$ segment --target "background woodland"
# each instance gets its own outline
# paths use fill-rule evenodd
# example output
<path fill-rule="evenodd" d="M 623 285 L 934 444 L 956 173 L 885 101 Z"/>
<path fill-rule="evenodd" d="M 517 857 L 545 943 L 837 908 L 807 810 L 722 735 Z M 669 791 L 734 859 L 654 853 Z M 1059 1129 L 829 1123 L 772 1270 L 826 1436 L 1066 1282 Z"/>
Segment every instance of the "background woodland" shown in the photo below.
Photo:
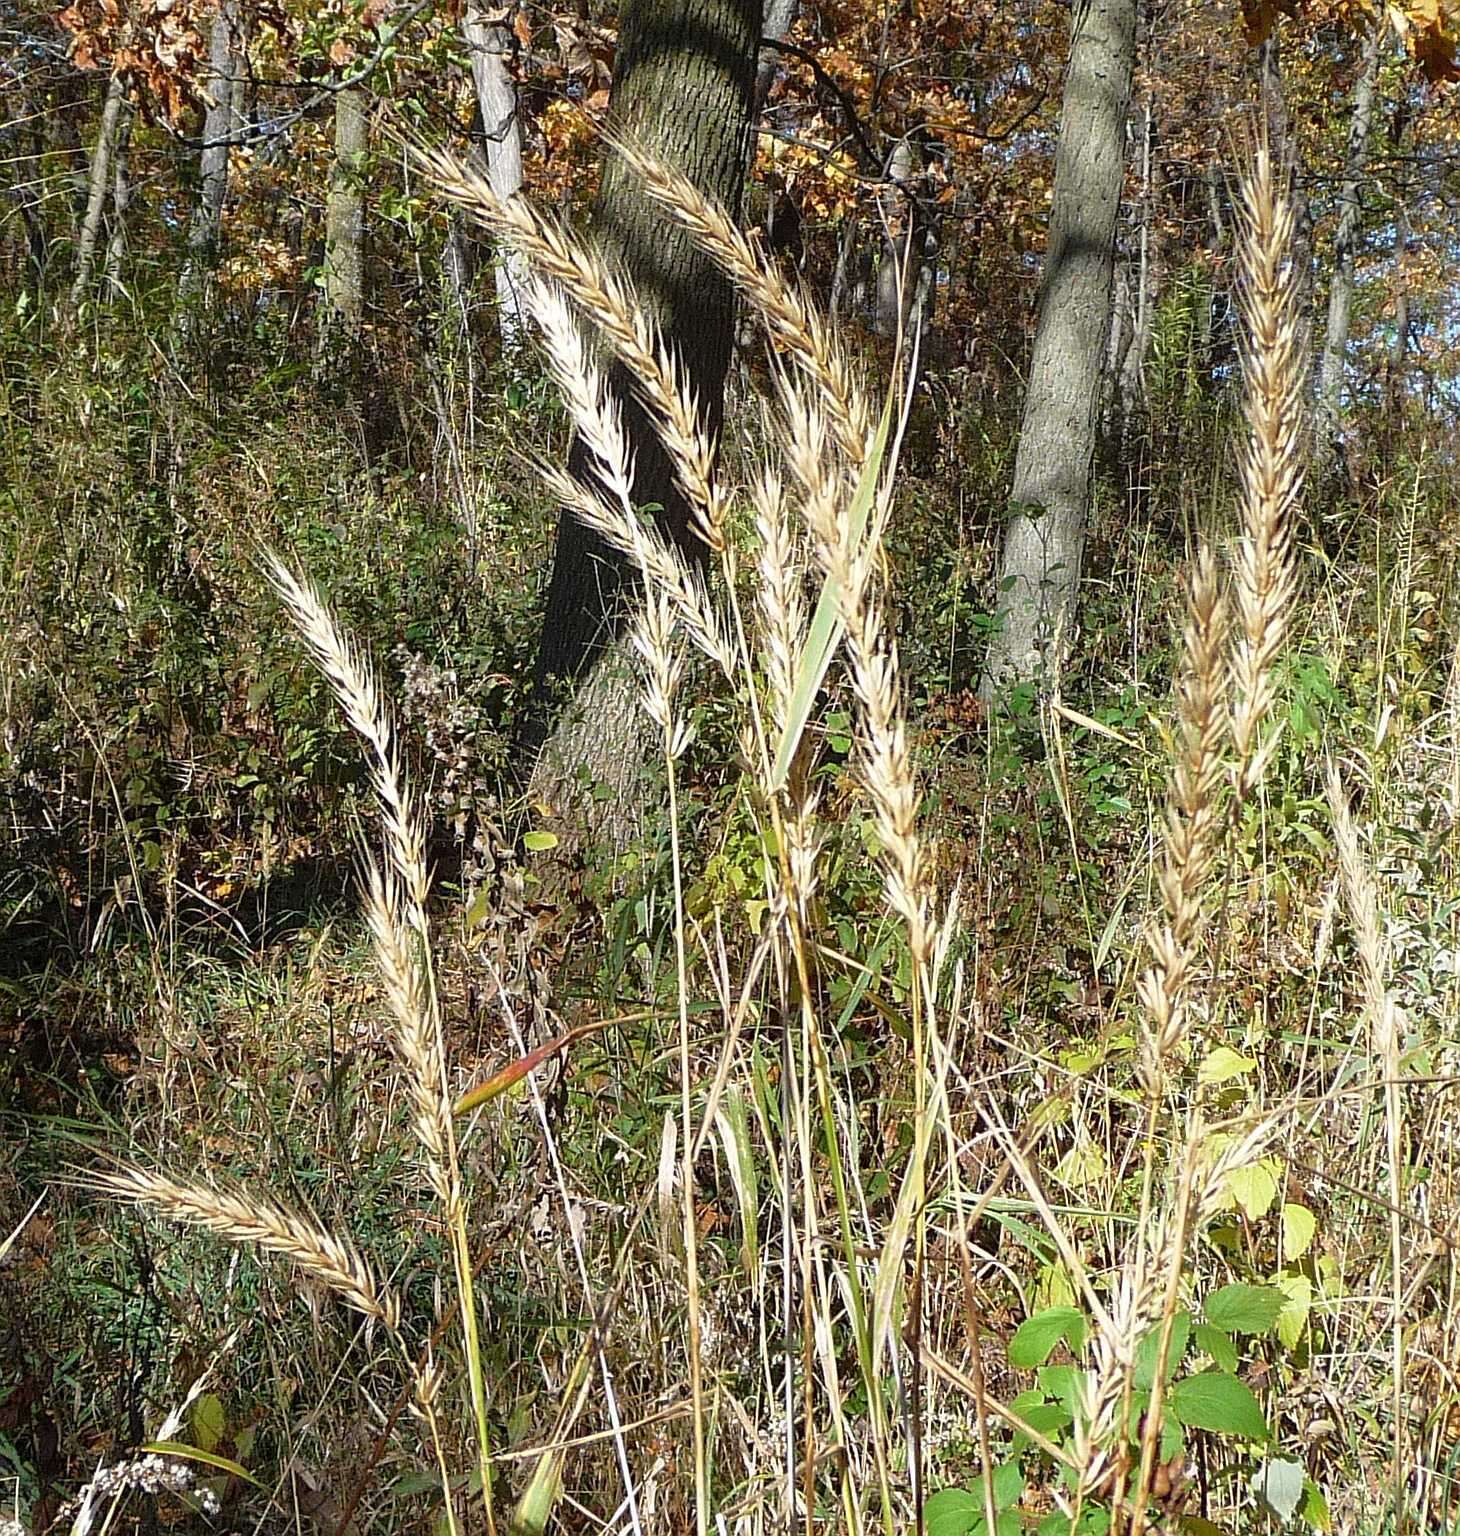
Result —
<path fill-rule="evenodd" d="M 1454 1099 L 1460 1048 L 1460 293 L 1460 13 L 1449 0 L 905 0 L 649 0 L 493 7 L 441 0 L 0 0 L 0 1529 L 636 1531 L 1442 1532 L 1460 1528 L 1460 1159 Z"/>

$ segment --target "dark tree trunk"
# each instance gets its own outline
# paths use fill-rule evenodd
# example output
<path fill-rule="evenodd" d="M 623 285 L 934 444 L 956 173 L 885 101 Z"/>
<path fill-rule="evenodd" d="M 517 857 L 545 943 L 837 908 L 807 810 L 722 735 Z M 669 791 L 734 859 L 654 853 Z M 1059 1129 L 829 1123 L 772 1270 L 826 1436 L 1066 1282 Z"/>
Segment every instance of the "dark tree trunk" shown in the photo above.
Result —
<path fill-rule="evenodd" d="M 1048 247 L 1012 492 L 1013 509 L 1000 564 L 999 601 L 1002 623 L 991 643 L 979 692 L 987 702 L 1014 684 L 1041 682 L 1057 662 L 1056 648 L 1067 643 L 1078 593 L 1112 294 L 1113 244 L 1123 176 L 1126 119 L 1135 54 L 1136 0 L 1079 0 L 1074 8 L 1070 62 L 1064 91 Z"/>
<path fill-rule="evenodd" d="M 632 671 L 617 640 L 635 583 L 623 560 L 571 515 L 561 516 L 537 666 L 535 714 L 525 747 L 537 755 L 532 789 L 559 813 L 571 835 L 599 822 L 620 833 L 636 824 L 642 731 Z M 624 12 L 611 101 L 615 123 L 733 212 L 739 209 L 746 165 L 762 14 L 760 0 L 629 0 Z M 632 174 L 615 156 L 606 161 L 594 216 L 595 235 L 612 259 L 623 263 L 671 349 L 680 356 L 700 407 L 704 432 L 718 438 L 733 337 L 733 293 L 713 263 L 683 233 L 652 210 Z M 660 507 L 658 524 L 694 562 L 704 553 L 690 531 L 689 512 L 655 432 L 618 370 L 612 376 L 635 453 L 635 504 Z M 575 447 L 569 468 L 583 473 L 583 454 Z M 570 689 L 572 701 L 560 710 L 554 707 Z"/>

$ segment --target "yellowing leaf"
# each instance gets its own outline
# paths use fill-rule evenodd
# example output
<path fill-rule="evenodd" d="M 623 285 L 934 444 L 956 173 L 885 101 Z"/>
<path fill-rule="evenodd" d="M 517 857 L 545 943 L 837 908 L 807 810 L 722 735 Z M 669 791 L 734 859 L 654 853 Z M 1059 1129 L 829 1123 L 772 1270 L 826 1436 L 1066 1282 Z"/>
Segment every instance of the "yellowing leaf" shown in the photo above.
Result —
<path fill-rule="evenodd" d="M 1316 1219 L 1311 1210 L 1300 1204 L 1288 1203 L 1283 1206 L 1281 1217 L 1281 1252 L 1283 1263 L 1292 1264 L 1305 1253 L 1311 1244 L 1316 1231 Z"/>
<path fill-rule="evenodd" d="M 1257 1065 L 1256 1059 L 1244 1056 L 1227 1046 L 1218 1046 L 1208 1054 L 1198 1070 L 1198 1082 L 1204 1085 L 1215 1085 L 1250 1074 Z"/>
<path fill-rule="evenodd" d="M 1306 1275 L 1279 1276 L 1274 1283 L 1289 1300 L 1278 1315 L 1275 1326 L 1278 1338 L 1289 1351 L 1296 1348 L 1306 1330 L 1312 1302 L 1312 1283 Z"/>
<path fill-rule="evenodd" d="M 1089 1187 L 1098 1183 L 1105 1177 L 1108 1170 L 1108 1162 L 1101 1148 L 1089 1138 L 1082 1135 L 1071 1150 L 1061 1161 L 1054 1171 L 1054 1176 L 1066 1185 L 1077 1188 Z"/>
<path fill-rule="evenodd" d="M 523 840 L 525 848 L 532 852 L 539 852 L 551 850 L 557 846 L 559 840 L 556 834 L 545 830 L 535 830 L 527 833 Z"/>
<path fill-rule="evenodd" d="M 1266 1158 L 1252 1164 L 1229 1171 L 1224 1181 L 1226 1191 L 1232 1202 L 1254 1221 L 1259 1220 L 1270 1210 L 1277 1195 L 1278 1181 L 1283 1171 L 1281 1159 Z"/>

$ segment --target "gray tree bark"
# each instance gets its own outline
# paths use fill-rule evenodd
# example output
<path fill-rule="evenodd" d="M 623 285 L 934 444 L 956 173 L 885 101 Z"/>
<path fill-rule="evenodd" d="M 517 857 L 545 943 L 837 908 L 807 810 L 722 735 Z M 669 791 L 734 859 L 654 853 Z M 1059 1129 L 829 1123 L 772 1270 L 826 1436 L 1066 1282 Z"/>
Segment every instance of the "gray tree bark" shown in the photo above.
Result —
<path fill-rule="evenodd" d="M 1337 455 L 1342 391 L 1355 285 L 1356 251 L 1362 215 L 1361 186 L 1367 165 L 1383 40 L 1390 26 L 1382 14 L 1365 43 L 1361 72 L 1355 88 L 1339 204 L 1333 275 L 1330 287 L 1325 338 L 1318 369 L 1314 431 L 1315 473 L 1321 480 Z"/>
<path fill-rule="evenodd" d="M 1135 51 L 1136 0 L 1076 0 L 1057 154 L 1049 240 L 1012 493 L 1013 512 L 1004 541 L 998 579 L 1001 624 L 991 641 L 978 694 L 989 703 L 1017 684 L 1044 682 L 1058 663 L 1073 621 L 1082 562 L 1107 331 L 1110 321 L 1114 236 L 1122 182 L 1125 129 Z"/>
<path fill-rule="evenodd" d="M 191 310 L 206 297 L 217 260 L 224 207 L 227 195 L 229 153 L 239 122 L 237 100 L 241 86 L 241 65 L 238 52 L 238 19 L 235 0 L 220 0 L 211 31 L 206 110 L 200 159 L 200 196 L 190 224 L 187 254 L 179 284 L 179 299 L 185 327 Z"/>
<path fill-rule="evenodd" d="M 515 81 L 508 65 L 513 40 L 509 27 L 489 18 L 489 13 L 479 5 L 469 4 L 462 15 L 461 33 L 469 55 L 473 84 L 482 125 L 488 182 L 496 196 L 505 202 L 517 194 L 523 185 L 522 143 Z M 526 311 L 523 295 L 528 275 L 520 254 L 504 251 L 496 256 L 495 276 L 500 336 L 505 349 L 519 347 L 524 337 Z"/>
<path fill-rule="evenodd" d="M 523 745 L 534 758 L 532 794 L 555 809 L 562 836 L 618 838 L 633 834 L 642 812 L 643 727 L 634 667 L 621 640 L 623 620 L 636 592 L 636 580 L 623 560 L 569 514 L 561 516 L 535 678 L 536 708 Z M 746 170 L 762 12 L 760 0 L 628 0 L 623 13 L 610 110 L 619 127 L 737 214 Z M 623 263 L 671 349 L 679 355 L 700 408 L 702 431 L 718 440 L 733 337 L 734 306 L 731 286 L 688 236 L 649 207 L 632 173 L 614 156 L 606 161 L 594 216 L 595 233 L 611 258 Z M 661 507 L 657 523 L 693 562 L 702 562 L 703 550 L 691 532 L 689 511 L 656 433 L 620 369 L 611 374 L 635 455 L 635 504 Z M 587 461 L 575 446 L 569 469 L 584 475 Z"/>
<path fill-rule="evenodd" d="M 368 101 L 366 91 L 359 85 L 341 89 L 335 97 L 334 156 L 326 212 L 324 307 L 320 327 L 321 348 L 326 354 L 337 341 L 352 349 L 361 339 L 364 295 L 365 165 L 368 148 Z"/>
<path fill-rule="evenodd" d="M 69 295 L 68 307 L 73 314 L 78 309 L 91 283 L 107 198 L 111 190 L 111 166 L 119 128 L 125 109 L 125 90 L 121 77 L 113 76 L 108 83 L 95 145 L 90 161 L 85 209 L 78 232 L 74 278 Z"/>
<path fill-rule="evenodd" d="M 778 42 L 785 38 L 796 18 L 799 8 L 799 0 L 768 0 L 765 9 L 762 34 L 768 43 Z M 755 111 L 757 115 L 763 110 L 779 69 L 781 57 L 779 50 L 771 45 L 760 49 L 755 85 Z"/>
<path fill-rule="evenodd" d="M 131 105 L 125 103 L 118 126 L 113 161 L 112 216 L 104 267 L 104 284 L 108 300 L 114 300 L 124 294 L 122 273 L 126 254 L 127 234 L 126 223 L 131 201 L 131 186 L 128 164 L 128 152 L 133 116 Z"/>

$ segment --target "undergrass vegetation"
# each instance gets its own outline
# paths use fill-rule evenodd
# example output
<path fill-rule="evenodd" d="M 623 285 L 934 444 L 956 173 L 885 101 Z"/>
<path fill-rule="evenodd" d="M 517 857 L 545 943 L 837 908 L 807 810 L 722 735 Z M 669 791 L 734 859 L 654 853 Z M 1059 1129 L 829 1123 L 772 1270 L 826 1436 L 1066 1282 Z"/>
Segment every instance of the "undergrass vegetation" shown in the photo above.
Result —
<path fill-rule="evenodd" d="M 563 226 L 438 152 L 420 158 L 442 194 L 528 260 L 544 377 L 517 361 L 494 432 L 529 450 L 541 484 L 459 520 L 461 483 L 426 497 L 412 452 L 277 429 L 318 382 L 268 383 L 284 400 L 209 414 L 166 379 L 102 392 L 87 454 L 66 415 L 97 396 L 65 357 L 9 415 L 3 786 L 17 838 L 0 893 L 14 963 L 6 966 L 5 1367 L 0 1463 L 27 1531 L 222 1520 L 225 1528 L 785 1532 L 1054 1533 L 1447 1530 L 1458 1514 L 1454 1078 L 1460 1035 L 1460 693 L 1447 462 L 1418 450 L 1316 522 L 1303 502 L 1305 358 L 1284 176 L 1255 146 L 1240 180 L 1240 377 L 1221 401 L 1192 400 L 1159 350 L 1162 428 L 1221 444 L 1219 455 L 1175 457 L 1141 494 L 1163 517 L 1130 520 L 1121 484 L 1103 483 L 1077 667 L 989 716 L 973 694 L 1002 438 L 973 411 L 929 423 L 910 354 L 880 377 L 721 212 L 626 142 L 646 194 L 720 262 L 768 340 L 769 383 L 717 476 L 681 377 L 621 276 Z M 547 507 L 588 519 L 643 577 L 632 630 L 656 809 L 638 846 L 590 851 L 571 879 L 545 874 L 554 834 L 507 783 Z M 708 558 L 692 570 L 631 503 L 631 456 L 603 358 L 628 368 L 675 462 Z M 592 478 L 564 474 L 569 427 L 590 451 Z"/>

